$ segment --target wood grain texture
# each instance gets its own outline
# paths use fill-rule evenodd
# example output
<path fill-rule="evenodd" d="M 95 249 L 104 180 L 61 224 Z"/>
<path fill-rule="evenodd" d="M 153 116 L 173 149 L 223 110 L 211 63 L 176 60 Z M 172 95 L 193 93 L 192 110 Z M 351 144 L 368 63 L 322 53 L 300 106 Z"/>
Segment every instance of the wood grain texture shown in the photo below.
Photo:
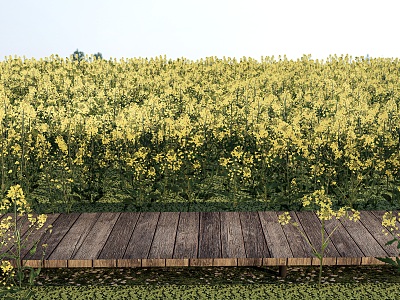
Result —
<path fill-rule="evenodd" d="M 257 212 L 240 212 L 239 214 L 241 223 L 246 255 L 247 258 L 258 258 L 271 257 L 267 247 L 264 235 L 260 221 L 259 216 Z M 258 266 L 258 259 L 257 264 Z"/>
<path fill-rule="evenodd" d="M 311 248 L 293 225 L 281 226 L 278 222 L 279 212 L 182 212 L 164 213 L 154 212 L 132 213 L 109 213 L 55 214 L 48 215 L 47 224 L 53 224 L 52 233 L 41 230 L 35 231 L 24 253 L 23 261 L 35 268 L 41 265 L 45 268 L 104 267 L 154 267 L 177 266 L 273 266 L 315 265 L 320 263 L 312 254 Z M 326 221 L 326 235 L 339 225 L 331 237 L 331 243 L 325 255 L 324 264 L 331 265 L 353 265 L 384 264 L 375 257 L 398 256 L 396 245 L 388 246 L 384 245 L 391 237 L 383 234 L 381 222 L 384 211 L 361 211 L 361 221 L 355 222 L 344 220 L 337 222 Z M 290 212 L 292 219 L 314 244 L 319 245 L 321 224 L 315 212 Z M 42 265 L 41 259 L 41 247 L 33 256 L 27 252 L 35 240 L 49 245 Z M 22 226 L 22 238 L 27 234 L 29 224 L 22 216 L 19 221 Z"/>
<path fill-rule="evenodd" d="M 117 267 L 126 268 L 141 267 L 141 259 L 117 259 Z"/>
<path fill-rule="evenodd" d="M 301 259 L 313 257 L 312 252 L 312 248 L 308 244 L 304 237 L 300 234 L 297 228 L 291 224 L 282 226 L 282 227 L 288 241 L 291 250 L 293 255 L 293 259 L 289 258 L 288 262 L 292 262 L 295 266 L 296 258 L 301 258 Z M 299 220 L 297 219 L 297 215 L 293 212 L 289 212 L 293 222 L 297 222 L 299 225 Z M 278 216 L 283 213 L 282 212 L 278 212 Z M 311 260 L 306 260 L 309 261 L 311 265 Z"/>
<path fill-rule="evenodd" d="M 140 214 L 136 212 L 125 212 L 121 213 L 110 234 L 103 248 L 98 257 L 100 259 L 122 259 L 125 253 L 128 244 L 130 240 Z"/>
<path fill-rule="evenodd" d="M 382 219 L 375 218 L 375 215 L 370 212 L 366 211 L 360 211 L 360 221 L 369 232 L 379 244 L 385 251 L 389 257 L 396 256 L 399 254 L 399 249 L 397 249 L 397 243 L 390 245 L 385 245 L 388 241 L 392 239 L 390 235 L 385 235 L 382 231 L 382 223 L 381 225 Z"/>
<path fill-rule="evenodd" d="M 71 258 L 74 260 L 79 259 L 83 259 L 92 260 L 97 258 L 107 240 L 108 237 L 112 229 L 118 218 L 120 213 L 102 213 L 91 228 L 82 244 L 73 255 Z"/>
<path fill-rule="evenodd" d="M 342 223 L 335 219 L 331 219 L 333 220 L 326 221 L 325 225 L 327 234 L 332 234 L 330 238 L 331 243 L 334 244 L 339 254 L 338 257 L 343 258 L 351 258 L 362 257 L 363 253 L 343 226 Z M 345 260 L 341 260 L 344 265 Z"/>
<path fill-rule="evenodd" d="M 222 258 L 245 258 L 246 254 L 244 246 L 244 242 L 242 233 L 242 229 L 238 212 L 220 212 L 221 226 L 221 244 Z"/>
<path fill-rule="evenodd" d="M 93 260 L 93 267 L 96 268 L 116 268 L 117 266 L 117 260 L 115 259 L 97 259 Z"/>
<path fill-rule="evenodd" d="M 363 253 L 363 257 L 382 257 L 386 256 L 386 252 L 379 244 L 376 240 L 363 225 L 360 221 L 356 222 L 346 219 L 342 219 L 339 221 L 343 224 L 347 231 Z"/>
<path fill-rule="evenodd" d="M 174 249 L 178 223 L 179 219 L 179 212 L 162 212 L 159 218 L 155 234 L 148 257 L 149 259 L 153 259 L 160 258 L 164 259 L 164 267 L 165 265 L 165 258 L 171 259 L 173 257 L 173 253 Z"/>
<path fill-rule="evenodd" d="M 198 258 L 221 258 L 221 242 L 220 219 L 220 213 L 204 212 L 200 212 L 200 226 L 199 247 L 199 251 Z"/>
<path fill-rule="evenodd" d="M 271 258 L 286 258 L 293 257 L 293 254 L 290 248 L 289 243 L 283 230 L 282 225 L 278 221 L 278 216 L 276 212 L 270 211 L 263 212 L 258 212 L 261 224 L 266 241 L 267 246 L 271 255 Z"/>
<path fill-rule="evenodd" d="M 92 268 L 93 266 L 93 260 L 87 259 L 76 259 L 74 260 L 67 260 L 68 268 Z"/>
<path fill-rule="evenodd" d="M 304 232 L 307 236 L 310 242 L 313 246 L 317 252 L 322 253 L 321 245 L 322 247 L 322 234 L 321 230 L 322 228 L 322 224 L 320 220 L 314 212 L 306 211 L 296 213 L 297 217 L 300 222 Z M 333 243 L 329 241 L 327 246 L 323 254 L 323 258 L 322 263 L 328 265 L 336 265 L 336 258 L 339 254 Z M 319 265 L 320 263 L 319 259 L 315 259 L 314 260 L 315 256 L 312 261 L 312 265 Z M 324 239 L 327 239 L 328 233 L 324 229 Z"/>
<path fill-rule="evenodd" d="M 46 221 L 42 227 L 38 229 L 34 225 L 29 231 L 29 237 L 28 239 L 26 235 L 24 235 L 23 240 L 24 246 L 21 250 L 21 256 L 22 258 L 26 256 L 30 251 L 33 247 L 36 241 L 40 241 L 41 238 L 45 233 L 49 225 L 53 225 L 51 224 L 58 218 L 59 214 L 49 214 Z M 39 254 L 40 258 L 43 252 L 35 251 Z M 43 251 L 42 247 L 39 248 Z"/>
<path fill-rule="evenodd" d="M 16 221 L 17 219 L 17 229 L 18 227 L 20 233 L 21 239 L 22 240 L 26 239 L 26 235 L 29 229 L 30 223 L 26 215 L 22 216 L 17 216 Z M 11 253 L 15 253 L 15 247 L 14 243 L 15 243 L 14 227 L 12 227 L 7 230 L 6 234 L 10 234 L 11 240 L 7 243 L 4 245 L 0 247 L 0 253 L 4 253 L 6 252 Z M 12 221 L 14 224 L 15 220 L 13 214 L 12 217 Z M 33 214 L 33 216 L 37 216 L 37 214 Z"/>
<path fill-rule="evenodd" d="M 47 260 L 51 254 L 55 249 L 66 234 L 76 221 L 80 215 L 79 213 L 71 213 L 69 214 L 60 214 L 57 219 L 53 222 L 51 231 L 52 232 L 48 231 L 44 234 L 43 234 L 38 243 L 37 250 L 34 255 L 28 254 L 23 258 L 27 260 L 34 259 L 41 259 L 43 251 L 45 251 L 44 259 Z M 42 246 L 43 244 L 47 244 L 47 246 L 44 250 Z"/>
<path fill-rule="evenodd" d="M 213 266 L 237 266 L 238 264 L 238 259 L 236 258 L 214 258 L 213 261 Z"/>
<path fill-rule="evenodd" d="M 128 245 L 125 253 L 123 259 L 142 259 L 147 258 L 149 253 L 160 214 L 159 212 L 149 212 L 147 213 L 141 213 Z"/>
<path fill-rule="evenodd" d="M 44 268 L 67 268 L 68 266 L 67 260 L 57 260 L 53 259 L 55 260 L 44 260 Z"/>
<path fill-rule="evenodd" d="M 57 246 L 51 254 L 49 255 L 48 260 L 69 260 L 78 250 L 83 243 L 90 230 L 100 216 L 100 213 L 82 213 L 74 223 L 70 229 Z"/>
<path fill-rule="evenodd" d="M 189 265 L 189 259 L 185 258 L 187 259 L 166 259 L 166 263 L 165 261 L 166 267 L 188 267 Z"/>
<path fill-rule="evenodd" d="M 199 221 L 200 214 L 197 212 L 181 212 L 180 215 L 177 231 L 175 242 L 175 246 L 173 256 L 174 259 L 190 259 L 199 257 L 198 256 L 199 231 L 199 227 L 200 219 Z"/>

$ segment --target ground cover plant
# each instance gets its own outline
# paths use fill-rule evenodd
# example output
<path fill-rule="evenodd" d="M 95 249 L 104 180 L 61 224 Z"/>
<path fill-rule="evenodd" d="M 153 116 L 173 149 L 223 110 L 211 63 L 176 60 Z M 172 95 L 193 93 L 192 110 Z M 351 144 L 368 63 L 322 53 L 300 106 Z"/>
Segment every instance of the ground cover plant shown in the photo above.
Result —
<path fill-rule="evenodd" d="M 300 299 L 364 299 L 382 299 L 395 300 L 399 298 L 398 289 L 400 285 L 378 284 L 339 284 L 332 286 L 326 286 L 319 289 L 306 285 L 263 285 L 254 284 L 250 285 L 221 285 L 211 286 L 207 285 L 187 286 L 135 286 L 123 288 L 103 286 L 92 289 L 88 289 L 84 287 L 65 287 L 35 288 L 36 293 L 35 296 L 43 300 L 58 299 L 75 299 L 79 300 L 94 299 L 169 299 L 233 299 Z"/>
<path fill-rule="evenodd" d="M 175 268 L 80 269 L 43 269 L 36 281 L 35 286 L 31 288 L 34 299 L 148 299 L 244 299 L 264 299 L 269 296 L 273 299 L 298 299 L 298 297 L 316 299 L 398 299 L 400 283 L 395 269 L 385 266 L 356 266 L 352 267 L 326 266 L 321 286 L 318 288 L 318 267 L 290 267 L 287 278 L 277 277 L 278 267 L 263 268 L 251 267 Z"/>

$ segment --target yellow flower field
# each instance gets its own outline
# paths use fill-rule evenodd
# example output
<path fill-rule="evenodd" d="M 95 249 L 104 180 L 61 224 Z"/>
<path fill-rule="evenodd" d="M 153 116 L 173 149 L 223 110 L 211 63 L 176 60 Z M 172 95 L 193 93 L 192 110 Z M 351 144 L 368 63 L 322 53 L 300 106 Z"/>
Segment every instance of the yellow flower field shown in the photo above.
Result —
<path fill-rule="evenodd" d="M 32 205 L 62 202 L 68 207 L 74 202 L 85 201 L 95 202 L 118 191 L 126 201 L 140 205 L 159 195 L 158 202 L 168 195 L 188 200 L 210 180 L 222 179 L 221 194 L 232 194 L 232 202 L 240 201 L 237 195 L 246 195 L 247 199 L 262 200 L 273 204 L 277 208 L 300 208 L 303 197 L 323 188 L 336 205 L 363 208 L 397 203 L 400 199 L 400 63 L 398 59 L 373 58 L 369 59 L 331 56 L 325 61 L 312 60 L 306 56 L 296 61 L 266 57 L 259 62 L 250 58 L 236 59 L 211 57 L 196 61 L 184 59 L 169 60 L 165 57 L 104 60 L 88 59 L 80 62 L 55 55 L 41 60 L 10 57 L 0 63 L 0 153 L 1 191 L 3 197 L 10 186 L 20 183 Z"/>

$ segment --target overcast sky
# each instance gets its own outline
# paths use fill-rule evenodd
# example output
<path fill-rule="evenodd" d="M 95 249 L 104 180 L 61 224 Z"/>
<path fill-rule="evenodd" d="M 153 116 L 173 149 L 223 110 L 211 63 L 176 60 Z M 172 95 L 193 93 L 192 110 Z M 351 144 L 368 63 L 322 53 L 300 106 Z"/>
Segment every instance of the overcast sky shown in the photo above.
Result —
<path fill-rule="evenodd" d="M 400 57 L 400 27 L 399 22 L 400 0 L 363 1 L 349 0 L 171 0 L 0 0 L 0 61 L 6 56 L 13 55 L 39 58 L 57 54 L 64 58 L 78 49 L 86 54 L 101 52 L 104 58 L 152 57 L 163 55 L 173 59 L 183 57 L 194 60 L 210 56 L 239 58 L 244 56 L 259 59 L 263 56 L 276 56 L 286 54 L 289 59 L 296 59 L 305 54 L 311 54 L 313 58 L 326 59 L 329 54 L 378 57 Z"/>

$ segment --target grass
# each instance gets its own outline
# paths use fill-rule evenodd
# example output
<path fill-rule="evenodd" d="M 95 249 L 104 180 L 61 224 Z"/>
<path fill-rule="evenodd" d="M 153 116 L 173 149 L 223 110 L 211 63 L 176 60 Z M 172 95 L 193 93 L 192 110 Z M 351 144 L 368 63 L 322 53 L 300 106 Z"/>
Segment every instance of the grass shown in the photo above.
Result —
<path fill-rule="evenodd" d="M 242 267 L 173 268 L 89 269 L 44 269 L 38 278 L 33 289 L 33 298 L 46 300 L 55 299 L 164 299 L 297 299 L 400 299 L 400 279 L 395 270 L 388 266 L 333 267 L 325 266 L 323 275 L 321 288 L 317 287 L 318 267 L 289 267 L 287 277 L 283 279 L 277 276 L 278 268 Z"/>

